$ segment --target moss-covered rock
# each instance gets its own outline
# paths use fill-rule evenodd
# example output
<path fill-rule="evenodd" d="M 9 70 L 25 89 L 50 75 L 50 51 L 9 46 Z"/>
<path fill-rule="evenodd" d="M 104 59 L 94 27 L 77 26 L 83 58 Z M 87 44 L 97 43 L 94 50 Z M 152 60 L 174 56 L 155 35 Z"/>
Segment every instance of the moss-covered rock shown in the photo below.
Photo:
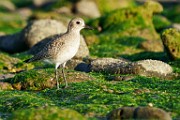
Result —
<path fill-rule="evenodd" d="M 0 82 L 0 90 L 13 90 L 13 88 L 11 84 L 6 82 Z"/>
<path fill-rule="evenodd" d="M 36 107 L 41 106 L 54 105 L 54 103 L 50 100 L 42 97 L 37 94 L 23 91 L 24 92 L 20 91 L 0 91 L 0 111 L 3 113 L 12 113 L 13 111 L 23 109 Z"/>
<path fill-rule="evenodd" d="M 15 75 L 15 76 L 11 81 L 12 84 L 15 89 L 22 90 L 41 90 L 47 88 L 51 88 L 55 86 L 56 85 L 56 81 L 52 79 L 55 77 L 52 75 L 55 75 L 51 73 L 53 73 L 53 69 L 40 69 L 38 70 L 32 70 L 23 72 Z"/>
<path fill-rule="evenodd" d="M 172 120 L 172 119 L 168 113 L 163 110 L 159 108 L 149 107 L 122 107 L 123 108 L 116 109 L 110 112 L 107 116 L 107 120 L 117 120 L 117 119 L 121 120 L 121 118 L 124 119 L 151 119 L 166 120 Z"/>
<path fill-rule="evenodd" d="M 118 9 L 106 14 L 98 19 L 93 20 L 88 23 L 92 25 L 90 26 L 96 26 L 99 31 L 100 32 L 94 33 L 98 36 L 98 40 L 95 41 L 99 41 L 97 45 L 95 42 L 95 45 L 91 46 L 90 45 L 90 50 L 92 55 L 97 55 L 101 57 L 117 57 L 123 54 L 127 54 L 130 55 L 141 52 L 146 50 L 148 49 L 143 49 L 138 47 L 143 41 L 150 40 L 150 41 L 155 40 L 160 41 L 161 43 L 159 34 L 156 31 L 153 22 L 153 14 L 156 13 L 160 12 L 163 10 L 162 5 L 154 1 L 149 1 L 144 4 L 139 6 L 121 9 Z M 155 45 L 157 44 L 152 44 L 150 50 L 158 52 L 163 50 L 163 45 L 161 44 Z M 86 37 L 91 36 L 91 34 L 86 36 Z M 97 54 L 100 53 L 102 54 Z"/>
<path fill-rule="evenodd" d="M 175 59 L 173 60 L 180 59 L 180 31 L 179 31 L 176 29 L 170 28 L 172 29 L 168 29 L 164 31 L 162 35 L 162 39 L 165 49 L 167 52 L 170 58 Z"/>
<path fill-rule="evenodd" d="M 135 2 L 132 0 L 120 0 L 122 1 L 116 0 L 95 0 L 95 1 L 97 4 L 101 13 L 104 14 L 116 9 L 127 7 L 130 7 L 135 6 Z"/>
<path fill-rule="evenodd" d="M 36 69 L 23 72 L 20 73 L 15 75 L 15 77 L 11 79 L 11 82 L 14 88 L 20 90 L 42 90 L 46 88 L 52 88 L 56 86 L 56 82 L 54 74 L 54 70 L 53 68 L 50 68 L 46 69 Z M 70 82 L 79 82 L 88 80 L 92 80 L 92 76 L 91 78 L 87 73 L 75 72 L 68 72 L 66 73 L 67 81 Z M 59 70 L 59 79 L 60 79 L 62 84 L 63 84 L 62 77 L 62 73 L 61 75 Z"/>
<path fill-rule="evenodd" d="M 61 109 L 57 107 L 42 107 L 40 108 L 35 108 L 23 110 L 19 110 L 12 113 L 14 114 L 8 119 L 11 120 L 25 120 L 23 119 L 30 120 L 86 120 L 86 118 L 82 116 L 82 115 L 75 111 L 70 109 Z"/>
<path fill-rule="evenodd" d="M 13 57 L 5 53 L 1 52 L 0 53 L 0 57 L 1 55 L 0 60 L 0 71 L 3 72 L 20 72 L 20 71 L 28 69 L 32 69 L 34 66 L 31 64 L 27 65 L 23 63 L 20 59 Z"/>
<path fill-rule="evenodd" d="M 128 35 L 135 36 L 139 36 L 143 38 L 151 40 L 155 40 L 159 39 L 159 37 L 155 30 L 153 25 L 152 20 L 153 13 L 158 13 L 162 11 L 163 9 L 161 5 L 159 3 L 151 1 L 149 1 L 144 4 L 144 5 L 141 6 L 128 8 L 116 10 L 100 18 L 100 26 L 101 26 L 103 31 L 111 33 L 111 34 L 115 32 L 117 37 Z M 118 33 L 119 35 L 116 34 Z"/>

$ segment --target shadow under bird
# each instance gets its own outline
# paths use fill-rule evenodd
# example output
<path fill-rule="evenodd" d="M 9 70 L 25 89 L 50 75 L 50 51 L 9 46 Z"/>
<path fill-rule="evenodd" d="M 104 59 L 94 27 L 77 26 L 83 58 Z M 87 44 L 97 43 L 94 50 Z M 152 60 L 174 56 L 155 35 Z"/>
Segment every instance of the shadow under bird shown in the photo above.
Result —
<path fill-rule="evenodd" d="M 55 64 L 55 77 L 57 84 L 57 89 L 59 89 L 58 72 L 58 68 L 61 67 L 62 67 L 63 80 L 64 80 L 65 84 L 65 88 L 68 87 L 68 83 L 64 72 L 64 68 L 66 64 L 67 61 L 74 57 L 78 50 L 80 45 L 80 31 L 85 28 L 92 29 L 91 27 L 87 26 L 82 18 L 74 18 L 69 22 L 67 32 L 50 41 L 36 54 L 31 58 L 24 61 L 24 62 L 28 63 L 41 60 L 44 60 L 49 62 Z"/>

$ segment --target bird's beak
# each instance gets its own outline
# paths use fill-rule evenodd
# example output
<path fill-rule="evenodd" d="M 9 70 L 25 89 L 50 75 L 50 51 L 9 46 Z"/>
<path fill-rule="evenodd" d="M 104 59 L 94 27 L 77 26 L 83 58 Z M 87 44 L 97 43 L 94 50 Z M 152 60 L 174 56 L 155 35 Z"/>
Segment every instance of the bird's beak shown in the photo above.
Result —
<path fill-rule="evenodd" d="M 83 27 L 91 30 L 94 30 L 94 28 L 86 25 Z"/>

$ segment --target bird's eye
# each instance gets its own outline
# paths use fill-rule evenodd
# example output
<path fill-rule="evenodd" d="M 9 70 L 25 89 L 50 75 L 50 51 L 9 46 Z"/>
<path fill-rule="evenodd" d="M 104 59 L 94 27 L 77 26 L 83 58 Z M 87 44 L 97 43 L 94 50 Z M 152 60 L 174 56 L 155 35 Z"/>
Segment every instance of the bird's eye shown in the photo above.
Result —
<path fill-rule="evenodd" d="M 77 20 L 76 24 L 80 24 L 79 20 L 78 22 Z"/>

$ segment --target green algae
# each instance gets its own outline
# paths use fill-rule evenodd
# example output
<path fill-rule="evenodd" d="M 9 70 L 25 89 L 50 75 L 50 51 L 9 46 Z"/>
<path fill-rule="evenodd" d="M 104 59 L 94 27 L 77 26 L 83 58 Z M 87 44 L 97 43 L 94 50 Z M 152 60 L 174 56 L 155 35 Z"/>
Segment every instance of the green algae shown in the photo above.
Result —
<path fill-rule="evenodd" d="M 108 112 L 114 109 L 125 106 L 146 106 L 152 102 L 153 106 L 161 108 L 167 111 L 172 113 L 173 118 L 177 118 L 179 114 L 180 116 L 179 110 L 180 106 L 178 104 L 180 99 L 177 93 L 179 89 L 179 79 L 167 81 L 155 78 L 137 77 L 133 78 L 132 80 L 119 82 L 111 81 L 106 80 L 107 74 L 95 73 L 91 73 L 92 76 L 96 77 L 96 80 L 92 81 L 88 81 L 77 83 L 73 83 L 69 84 L 69 88 L 60 90 L 51 89 L 47 89 L 40 91 L 35 92 L 31 91 L 28 92 L 24 91 L 0 91 L 0 95 L 2 100 L 0 103 L 0 110 L 4 113 L 11 113 L 19 109 L 23 111 L 29 108 L 39 107 L 44 106 L 57 106 L 61 108 L 66 108 L 73 109 L 86 116 L 91 117 L 99 116 L 100 117 L 106 116 Z"/>
<path fill-rule="evenodd" d="M 143 52 L 144 50 L 139 48 L 139 46 L 143 41 L 150 40 L 160 40 L 160 36 L 159 35 L 156 31 L 153 22 L 153 14 L 161 12 L 163 9 L 161 5 L 159 3 L 150 1 L 145 3 L 145 4 L 140 6 L 121 9 L 118 9 L 110 12 L 106 14 L 99 18 L 89 21 L 89 24 L 99 29 L 99 33 L 95 32 L 96 36 L 98 42 L 94 42 L 94 44 L 89 47 L 91 52 L 93 56 L 106 57 L 117 57 L 121 55 L 121 54 L 125 54 L 129 55 L 136 54 L 140 52 Z M 90 34 L 84 34 L 91 37 L 92 33 Z M 109 45 L 112 44 L 111 46 Z"/>
<path fill-rule="evenodd" d="M 176 29 L 171 28 L 166 30 L 162 33 L 162 40 L 165 47 L 165 49 L 168 54 L 168 55 L 170 58 L 175 60 L 180 59 L 180 32 Z"/>
<path fill-rule="evenodd" d="M 164 10 L 162 14 L 167 17 L 167 18 L 173 22 L 178 23 L 180 23 L 180 15 L 179 17 L 180 11 L 180 5 L 178 4 L 174 5 L 172 6 L 174 7 L 170 7 Z"/>
<path fill-rule="evenodd" d="M 30 120 L 73 120 L 71 119 L 76 120 L 86 120 L 86 118 L 81 115 L 77 112 L 73 110 L 67 109 L 61 109 L 57 107 L 43 107 L 39 108 L 36 108 L 28 109 L 21 111 L 20 110 L 18 111 L 13 112 L 12 116 L 10 116 L 12 117 L 8 119 L 11 120 L 25 120 L 23 119 Z"/>
<path fill-rule="evenodd" d="M 101 13 L 101 14 L 105 14 L 119 8 L 129 7 L 136 6 L 135 2 L 132 0 L 121 0 L 123 1 L 115 0 L 95 0 L 95 2 L 96 2 Z"/>
<path fill-rule="evenodd" d="M 0 52 L 0 57 L 1 55 L 0 60 L 0 71 L 5 73 L 10 72 L 14 72 L 12 73 L 16 72 L 20 72 L 19 71 L 32 69 L 34 66 L 31 64 L 26 65 L 25 63 L 24 63 L 19 59 L 15 57 L 9 55 L 9 54 L 2 52 Z"/>
<path fill-rule="evenodd" d="M 30 92 L 20 91 L 0 91 L 0 100 L 1 98 L 0 105 L 0 111 L 4 113 L 10 113 L 17 110 L 29 108 L 41 106 L 52 105 L 53 105 L 55 104 L 51 101 L 47 99 L 45 99 L 39 96 L 38 94 Z"/>
<path fill-rule="evenodd" d="M 54 69 L 40 69 L 38 70 L 30 70 L 25 72 L 21 72 L 21 73 L 15 75 L 15 77 L 11 79 L 11 83 L 15 89 L 22 90 L 41 90 L 46 88 L 50 88 L 54 87 L 56 82 L 55 81 L 54 79 L 53 81 L 54 76 L 55 75 L 51 73 L 54 73 Z"/>
<path fill-rule="evenodd" d="M 99 117 L 97 118 L 105 117 L 108 112 L 114 109 L 125 106 L 147 106 L 150 102 L 156 107 L 162 108 L 171 114 L 174 119 L 178 119 L 180 115 L 179 108 L 180 110 L 179 102 L 180 104 L 179 91 L 179 79 L 166 81 L 161 79 L 141 77 L 138 76 L 129 81 L 124 81 L 120 82 L 107 80 L 108 73 L 104 74 L 100 73 L 88 73 L 96 78 L 96 80 L 77 83 L 71 83 L 69 88 L 61 90 L 49 89 L 41 90 L 45 84 L 46 80 L 52 78 L 54 70 L 51 66 L 47 66 L 42 63 L 33 63 L 36 67 L 36 69 L 19 73 L 13 78 L 8 81 L 14 84 L 18 83 L 26 85 L 23 89 L 30 90 L 28 91 L 15 91 L 0 90 L 0 118 L 5 119 L 8 117 L 19 119 L 25 117 L 33 117 L 38 109 L 42 115 L 45 116 L 47 112 L 51 111 L 51 109 L 55 109 L 55 116 L 58 114 L 59 108 L 66 108 L 73 109 L 86 116 L 94 118 Z M 144 11 L 141 13 L 130 12 L 132 8 L 128 10 L 127 8 L 122 10 L 127 11 L 119 15 L 128 15 L 118 23 L 119 18 L 115 19 L 115 25 L 113 22 L 107 26 L 106 27 L 102 19 L 106 19 L 106 16 L 111 17 L 111 14 L 115 16 L 120 17 L 117 13 L 121 13 L 121 9 L 113 11 L 109 10 L 106 11 L 113 13 L 104 14 L 103 18 L 98 18 L 89 23 L 93 26 L 99 26 L 103 28 L 99 31 L 91 31 L 91 33 L 83 33 L 91 37 L 91 35 L 96 36 L 95 40 L 99 40 L 93 44 L 90 44 L 91 55 L 102 57 L 108 56 L 109 57 L 117 57 L 121 56 L 130 60 L 137 61 L 135 60 L 151 58 L 166 61 L 166 53 L 145 52 L 141 49 L 137 48 L 139 44 L 147 39 L 155 39 L 153 31 L 157 27 L 154 28 L 155 23 L 152 24 L 152 14 L 149 12 L 146 17 L 140 15 L 144 12 L 149 11 L 144 6 Z M 12 33 L 17 30 L 20 26 L 15 27 L 9 26 L 7 28 L 5 23 L 2 30 L 8 33 Z M 179 61 L 172 61 L 171 63 L 176 73 L 180 73 Z M 24 60 L 29 57 L 21 54 L 17 54 L 12 57 L 15 57 Z M 4 62 L 0 62 L 0 69 L 7 69 L 7 67 Z M 12 65 L 16 67 L 20 67 L 25 64 L 21 62 Z M 40 68 L 46 68 L 46 70 L 38 69 Z M 46 109 L 45 113 L 43 113 L 43 109 Z M 143 7 L 139 5 L 138 9 Z M 57 106 L 55 107 L 49 107 L 50 106 Z M 130 25 L 127 25 L 129 21 Z M 11 57 L 12 55 L 6 55 Z M 2 115 L 8 115 L 5 117 Z M 127 18 L 128 22 L 125 21 Z M 153 12 L 160 11 L 158 10 Z"/>
<path fill-rule="evenodd" d="M 0 25 L 0 31 L 2 31 L 8 34 L 18 32 L 23 28 L 21 27 L 25 27 L 26 23 L 19 14 L 15 13 L 4 12 L 0 12 L 0 18 L 1 16 Z"/>
<path fill-rule="evenodd" d="M 155 27 L 155 28 L 158 32 L 162 32 L 164 29 L 169 27 L 172 23 L 165 17 L 158 15 L 154 15 L 153 18 L 153 23 Z"/>

